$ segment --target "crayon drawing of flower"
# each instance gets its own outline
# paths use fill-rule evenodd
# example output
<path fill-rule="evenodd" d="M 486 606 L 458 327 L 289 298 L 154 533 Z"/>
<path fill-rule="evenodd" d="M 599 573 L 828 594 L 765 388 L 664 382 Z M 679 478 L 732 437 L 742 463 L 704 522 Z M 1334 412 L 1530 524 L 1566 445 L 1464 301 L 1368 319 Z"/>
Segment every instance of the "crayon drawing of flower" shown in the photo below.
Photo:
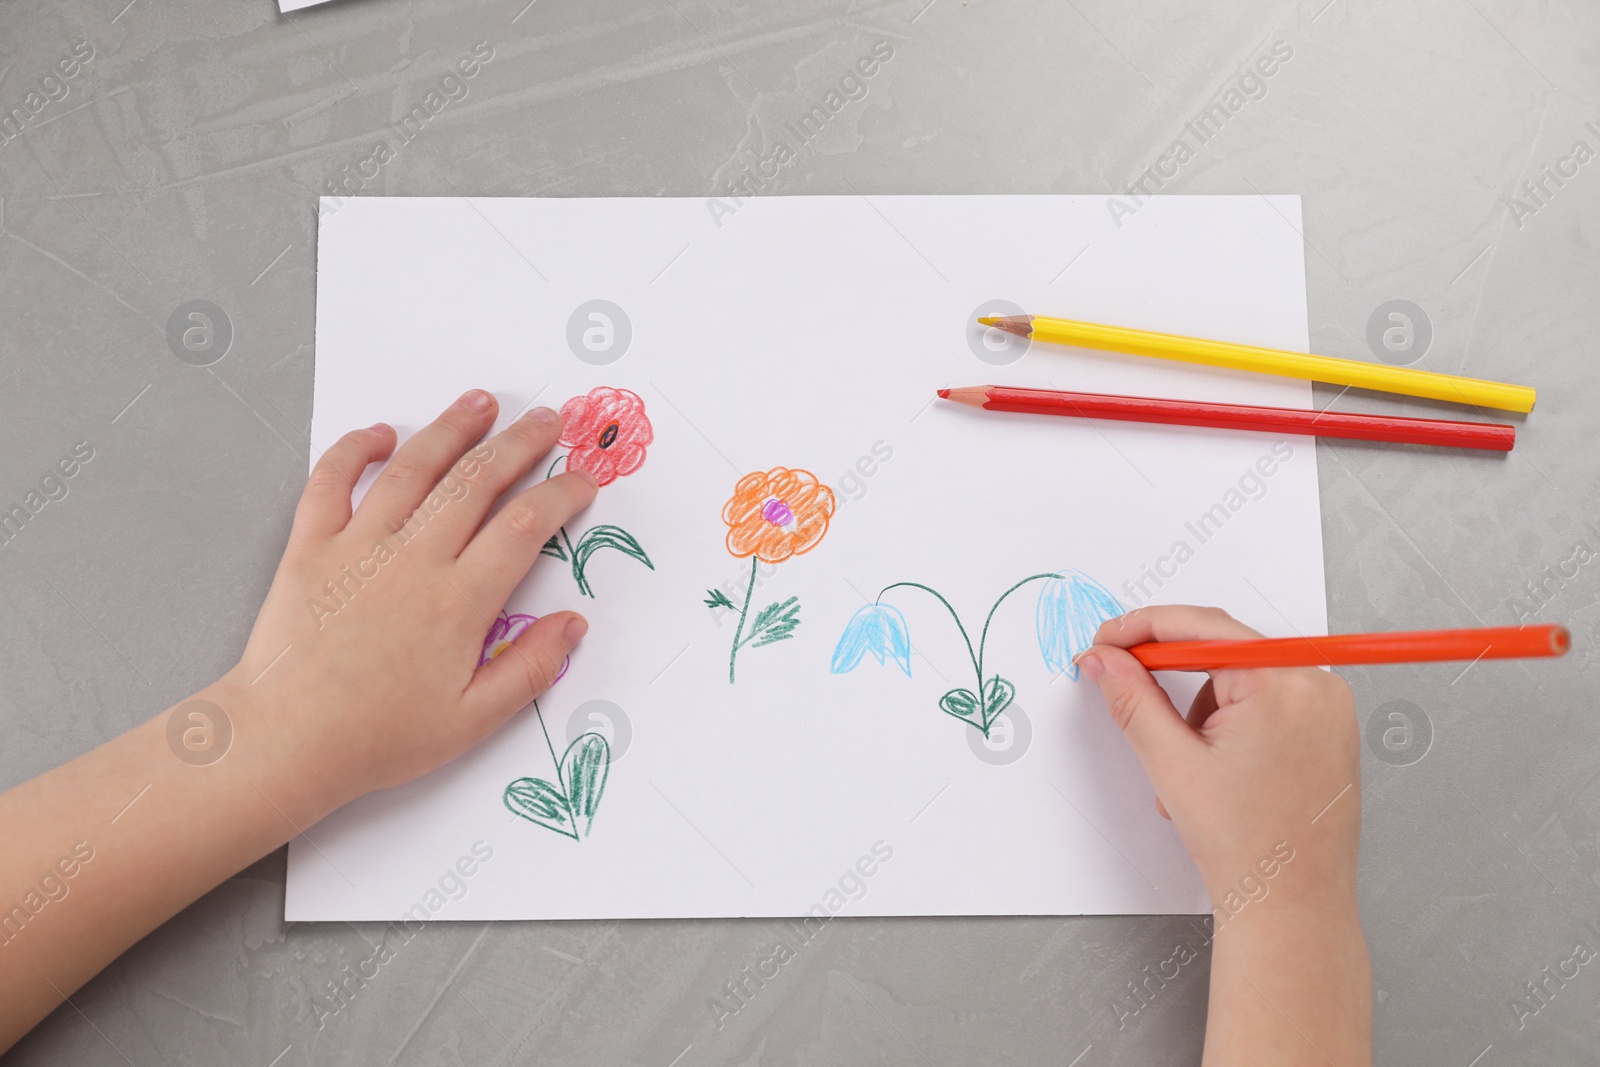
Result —
<path fill-rule="evenodd" d="M 844 673 L 854 669 L 868 652 L 872 653 L 880 665 L 892 658 L 907 677 L 911 676 L 909 635 L 903 614 L 894 606 L 875 603 L 860 608 L 849 622 L 834 653 L 830 666 L 831 673 Z"/>
<path fill-rule="evenodd" d="M 529 776 L 510 782 L 503 792 L 505 806 L 520 817 L 577 841 L 589 835 L 608 778 L 611 755 L 608 742 L 599 732 L 586 732 L 571 743 L 562 757 L 557 759 L 537 699 L 532 702 L 556 771 L 557 784 Z M 501 613 L 490 627 L 482 646 L 479 664 L 480 668 L 513 647 L 513 643 L 538 619 L 534 615 Z M 571 666 L 568 658 L 556 676 L 558 682 Z"/>
<path fill-rule="evenodd" d="M 631 391 L 601 385 L 585 395 L 571 398 L 560 408 L 563 425 L 559 443 L 570 450 L 551 464 L 550 472 L 564 459 L 569 469 L 588 470 L 602 487 L 638 470 L 645 461 L 648 446 L 653 442 L 653 430 L 642 399 Z M 607 547 L 637 560 L 653 571 L 655 566 L 637 539 L 619 526 L 604 524 L 587 529 L 574 541 L 563 526 L 542 548 L 541 553 L 568 563 L 581 595 L 594 596 L 585 571 L 592 555 Z"/>
<path fill-rule="evenodd" d="M 1046 668 L 1076 681 L 1080 670 L 1071 660 L 1090 646 L 1100 623 L 1125 613 L 1119 601 L 1095 580 L 1077 571 L 1036 573 L 1012 585 L 992 604 L 976 644 L 948 599 L 931 587 L 915 582 L 898 582 L 883 588 L 875 601 L 858 610 L 847 624 L 837 645 L 830 666 L 831 673 L 842 674 L 854 670 L 869 651 L 882 665 L 891 659 L 910 677 L 910 635 L 901 611 L 881 601 L 888 592 L 900 588 L 916 588 L 934 597 L 953 619 L 968 652 L 976 688 L 956 687 L 939 698 L 939 709 L 988 735 L 996 718 L 1009 706 L 1015 695 L 1015 685 L 998 673 L 985 675 L 986 639 L 995 614 L 1006 599 L 1030 582 L 1043 581 L 1035 608 L 1036 637 Z"/>
<path fill-rule="evenodd" d="M 747 474 L 737 484 L 732 497 L 724 506 L 722 516 L 727 527 L 726 544 L 729 552 L 737 558 L 755 557 L 770 563 L 778 563 L 810 550 L 823 538 L 836 508 L 834 493 L 808 471 L 776 467 L 769 471 Z"/>
<path fill-rule="evenodd" d="M 573 397 L 563 405 L 560 412 L 563 423 L 560 444 L 568 447 L 568 469 L 588 470 L 602 486 L 635 472 L 644 462 L 648 445 L 653 441 L 653 429 L 641 398 L 629 390 L 600 386 L 583 396 Z"/>
<path fill-rule="evenodd" d="M 1092 579 L 1076 571 L 1068 571 L 1065 576 L 1050 578 L 1041 590 L 1036 606 L 1036 633 L 1046 667 L 1054 673 L 1066 673 L 1069 680 L 1077 681 L 1080 669 L 1073 660 L 1092 645 L 1095 634 L 1102 622 L 1122 615 L 1126 611 L 1116 597 Z"/>
<path fill-rule="evenodd" d="M 484 640 L 480 655 L 479 666 L 483 666 L 509 649 L 518 638 L 537 621 L 538 617 L 526 614 L 507 614 L 502 611 L 493 623 Z M 563 664 L 556 677 L 557 682 L 565 674 L 570 666 L 570 657 Z"/>
<path fill-rule="evenodd" d="M 754 472 L 741 477 L 721 514 L 726 527 L 725 545 L 734 558 L 751 558 L 750 579 L 741 605 L 737 605 L 722 590 L 710 589 L 705 604 L 712 608 L 738 609 L 739 615 L 730 656 L 729 682 L 734 683 L 738 650 L 747 645 L 760 647 L 790 638 L 800 622 L 798 596 L 767 605 L 751 618 L 750 609 L 759 563 L 780 563 L 814 549 L 826 534 L 837 506 L 833 491 L 807 470 L 775 467 L 765 472 Z"/>

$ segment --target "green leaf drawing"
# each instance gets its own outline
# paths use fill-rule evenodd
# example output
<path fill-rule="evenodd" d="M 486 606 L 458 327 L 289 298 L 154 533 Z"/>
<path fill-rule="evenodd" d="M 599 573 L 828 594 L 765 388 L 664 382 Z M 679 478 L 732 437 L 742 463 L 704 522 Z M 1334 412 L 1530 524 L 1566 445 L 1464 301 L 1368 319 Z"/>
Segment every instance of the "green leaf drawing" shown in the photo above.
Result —
<path fill-rule="evenodd" d="M 731 600 L 719 589 L 707 589 L 708 595 L 704 601 L 705 605 L 710 609 L 723 608 L 732 609 L 736 607 Z"/>
<path fill-rule="evenodd" d="M 748 633 L 741 643 L 760 647 L 792 637 L 794 629 L 800 624 L 799 611 L 799 597 L 791 597 L 781 603 L 776 602 L 765 607 L 752 620 Z"/>
<path fill-rule="evenodd" d="M 557 535 L 552 535 L 551 537 L 540 550 L 540 554 L 551 556 L 564 562 L 568 559 L 567 555 L 560 543 Z"/>
<path fill-rule="evenodd" d="M 644 549 L 632 535 L 619 527 L 612 525 L 599 525 L 588 530 L 581 536 L 574 549 L 574 561 L 577 569 L 582 570 L 595 552 L 603 548 L 611 548 L 637 560 L 653 570 L 654 566 Z"/>
<path fill-rule="evenodd" d="M 576 840 L 580 838 L 573 826 L 570 806 L 566 797 L 561 791 L 544 780 L 525 777 L 510 783 L 504 791 L 503 800 L 510 811 L 530 821 Z"/>
<path fill-rule="evenodd" d="M 607 782 L 611 757 L 608 743 L 601 734 L 590 732 L 582 735 L 570 745 L 563 758 L 561 773 L 568 790 L 568 802 L 574 824 L 586 838 L 589 833 Z"/>
<path fill-rule="evenodd" d="M 593 554 L 603 548 L 611 548 L 637 560 L 653 571 L 654 566 L 644 549 L 632 535 L 619 527 L 612 525 L 600 525 L 587 530 L 574 545 L 569 543 L 571 568 L 581 594 L 590 597 L 594 596 L 585 574 L 585 569 Z M 560 535 L 565 537 L 566 533 L 563 527 Z"/>
<path fill-rule="evenodd" d="M 986 734 L 994 720 L 1012 701 L 1015 695 L 1015 688 L 1010 682 L 996 674 L 985 684 L 983 693 L 984 701 L 982 727 Z"/>
<path fill-rule="evenodd" d="M 940 708 L 947 713 L 981 729 L 983 728 L 982 713 L 977 696 L 969 690 L 957 687 L 944 694 L 939 701 Z"/>
<path fill-rule="evenodd" d="M 521 817 L 577 841 L 589 835 L 608 778 L 611 755 L 608 741 L 599 733 L 587 732 L 572 742 L 557 764 L 558 782 L 555 786 L 542 779 L 524 777 L 510 783 L 504 790 L 503 799 L 509 810 Z M 534 708 L 552 760 L 556 755 L 536 699 Z"/>

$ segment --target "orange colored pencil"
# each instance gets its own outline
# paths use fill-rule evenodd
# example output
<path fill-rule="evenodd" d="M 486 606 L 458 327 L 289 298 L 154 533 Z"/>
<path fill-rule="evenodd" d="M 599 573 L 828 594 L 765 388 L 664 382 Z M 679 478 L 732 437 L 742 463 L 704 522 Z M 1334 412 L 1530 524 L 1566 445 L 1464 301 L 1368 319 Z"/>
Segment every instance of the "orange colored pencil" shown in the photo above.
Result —
<path fill-rule="evenodd" d="M 1148 670 L 1195 671 L 1248 668 L 1399 663 L 1464 660 L 1554 657 L 1564 655 L 1572 645 L 1569 631 L 1561 625 L 1532 626 L 1334 635 L 1321 637 L 1243 640 L 1147 642 L 1128 649 Z"/>

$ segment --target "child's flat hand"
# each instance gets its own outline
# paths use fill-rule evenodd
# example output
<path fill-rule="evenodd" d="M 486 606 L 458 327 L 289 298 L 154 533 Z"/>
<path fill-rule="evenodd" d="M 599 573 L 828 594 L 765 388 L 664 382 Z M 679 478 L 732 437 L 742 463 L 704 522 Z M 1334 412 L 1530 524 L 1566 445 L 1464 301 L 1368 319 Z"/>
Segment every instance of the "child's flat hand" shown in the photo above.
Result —
<path fill-rule="evenodd" d="M 351 490 L 366 467 L 395 451 L 396 432 L 384 424 L 346 434 L 317 462 L 298 506 L 285 553 L 239 666 L 213 691 L 237 730 L 232 753 L 251 764 L 263 761 L 289 782 L 301 813 L 314 819 L 373 789 L 399 785 L 449 761 L 484 739 L 551 684 L 588 624 L 574 612 L 557 612 L 543 617 L 502 654 L 478 669 L 486 632 L 551 535 L 596 496 L 596 481 L 586 472 L 563 473 L 510 498 L 492 518 L 491 507 L 557 443 L 560 417 L 548 408 L 536 408 L 475 448 L 496 417 L 495 398 L 475 389 L 401 446 L 352 515 Z"/>
<path fill-rule="evenodd" d="M 382 424 L 345 435 L 320 458 L 301 497 L 284 555 L 239 664 L 221 680 L 90 752 L 0 794 L 0 822 L 7 830 L 0 856 L 0 900 L 37 895 L 41 871 L 75 880 L 44 911 L 28 906 L 26 933 L 7 932 L 0 976 L 0 1052 L 132 943 L 210 889 L 341 806 L 374 789 L 401 784 L 449 761 L 486 737 L 552 683 L 588 624 L 571 611 L 548 614 L 480 670 L 481 651 L 493 621 L 552 533 L 595 498 L 596 482 L 587 473 L 563 473 L 494 506 L 558 441 L 561 421 L 555 412 L 537 408 L 475 448 L 496 419 L 495 399 L 474 389 L 395 451 L 396 431 Z M 368 465 L 395 455 L 352 515 L 352 490 Z"/>
<path fill-rule="evenodd" d="M 1107 622 L 1099 629 L 1095 645 L 1078 659 L 1081 667 L 1099 686 L 1118 725 L 1123 729 L 1156 789 L 1158 808 L 1173 821 L 1217 905 L 1249 875 L 1259 882 L 1258 864 L 1281 841 L 1294 849 L 1293 878 L 1277 878 L 1271 891 L 1294 887 L 1354 908 L 1356 857 L 1360 826 L 1359 733 L 1348 686 L 1334 674 L 1314 668 L 1217 670 L 1196 696 L 1185 720 L 1150 673 L 1124 649 L 1146 641 L 1251 639 L 1263 636 L 1215 608 L 1154 605 Z"/>

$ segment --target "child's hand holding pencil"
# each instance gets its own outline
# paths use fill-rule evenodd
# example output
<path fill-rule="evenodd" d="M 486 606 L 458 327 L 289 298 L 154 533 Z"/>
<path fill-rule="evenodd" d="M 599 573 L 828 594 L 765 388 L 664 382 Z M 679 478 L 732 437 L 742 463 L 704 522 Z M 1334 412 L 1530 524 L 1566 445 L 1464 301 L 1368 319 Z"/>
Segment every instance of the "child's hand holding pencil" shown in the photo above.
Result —
<path fill-rule="evenodd" d="M 1361 821 L 1359 732 L 1349 688 L 1338 676 L 1312 667 L 1213 671 L 1184 717 L 1153 677 L 1127 649 L 1151 641 L 1251 640 L 1262 636 L 1217 608 L 1152 605 L 1106 623 L 1077 663 L 1098 686 L 1154 786 L 1157 807 L 1172 821 L 1210 891 L 1216 924 L 1205 1057 L 1206 1063 L 1370 1063 L 1370 965 L 1357 913 L 1356 864 Z"/>

